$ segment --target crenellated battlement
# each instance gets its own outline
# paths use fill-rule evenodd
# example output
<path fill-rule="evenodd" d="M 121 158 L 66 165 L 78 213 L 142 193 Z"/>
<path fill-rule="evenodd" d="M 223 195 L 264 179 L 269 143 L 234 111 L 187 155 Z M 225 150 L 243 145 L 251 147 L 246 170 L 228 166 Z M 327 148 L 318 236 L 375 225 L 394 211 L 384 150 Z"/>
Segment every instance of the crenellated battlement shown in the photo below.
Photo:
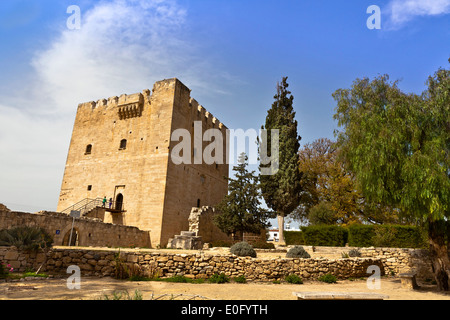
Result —
<path fill-rule="evenodd" d="M 159 92 L 173 88 L 178 84 L 182 85 L 184 89 L 189 91 L 189 100 L 187 104 L 193 114 L 194 118 L 204 121 L 208 126 L 221 129 L 226 129 L 226 126 L 222 123 L 194 99 L 190 95 L 191 90 L 175 78 L 157 81 L 153 86 L 153 90 L 148 89 L 144 89 L 141 93 L 125 94 L 118 96 L 114 96 L 93 101 L 86 102 L 78 104 L 78 111 L 86 112 L 91 111 L 99 111 L 103 112 L 109 109 L 113 109 L 117 108 L 117 110 L 113 110 L 118 114 L 120 120 L 143 116 L 142 115 L 145 105 L 151 105 L 153 97 L 157 96 Z"/>
<path fill-rule="evenodd" d="M 192 112 L 196 113 L 198 120 L 202 120 L 206 119 L 206 124 L 216 128 L 222 129 L 225 128 L 226 130 L 226 126 L 222 123 L 208 111 L 194 99 L 190 97 L 189 105 L 192 110 Z"/>
<path fill-rule="evenodd" d="M 145 89 L 142 93 L 127 94 L 123 94 L 119 96 L 113 96 L 106 99 L 100 99 L 96 101 L 92 101 L 81 103 L 78 106 L 79 110 L 81 108 L 90 110 L 94 110 L 101 107 L 108 108 L 119 107 L 134 104 L 143 104 L 149 101 L 150 91 L 149 89 Z"/>

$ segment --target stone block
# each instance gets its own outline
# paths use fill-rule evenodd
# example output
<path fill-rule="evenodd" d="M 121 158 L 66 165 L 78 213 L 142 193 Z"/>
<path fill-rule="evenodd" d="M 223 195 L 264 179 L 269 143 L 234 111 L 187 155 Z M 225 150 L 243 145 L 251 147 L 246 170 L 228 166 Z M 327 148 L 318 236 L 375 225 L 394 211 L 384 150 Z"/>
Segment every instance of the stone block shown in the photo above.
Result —
<path fill-rule="evenodd" d="M 398 275 L 401 280 L 401 282 L 402 288 L 415 290 L 413 289 L 418 289 L 419 287 L 416 281 L 416 275 L 412 273 L 402 273 Z"/>
<path fill-rule="evenodd" d="M 136 263 L 138 262 L 138 256 L 134 254 L 129 254 L 127 257 L 127 262 L 131 262 Z"/>
<path fill-rule="evenodd" d="M 19 256 L 19 253 L 16 251 L 8 251 L 5 255 L 4 259 L 8 261 L 11 260 L 17 260 Z"/>
<path fill-rule="evenodd" d="M 20 261 L 16 260 L 12 261 L 9 261 L 8 263 L 13 269 L 14 267 L 14 270 L 18 269 L 22 266 L 21 265 Z"/>

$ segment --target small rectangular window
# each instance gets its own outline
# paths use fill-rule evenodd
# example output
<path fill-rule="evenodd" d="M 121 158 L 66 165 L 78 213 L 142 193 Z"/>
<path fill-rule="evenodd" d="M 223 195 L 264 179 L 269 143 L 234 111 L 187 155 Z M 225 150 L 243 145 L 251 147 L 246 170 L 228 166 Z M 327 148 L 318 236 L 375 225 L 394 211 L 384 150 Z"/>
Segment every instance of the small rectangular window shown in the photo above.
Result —
<path fill-rule="evenodd" d="M 87 190 L 90 191 L 92 190 L 92 185 L 88 185 Z"/>
<path fill-rule="evenodd" d="M 125 150 L 127 146 L 127 141 L 128 140 L 124 139 L 120 141 L 120 145 L 119 150 Z"/>

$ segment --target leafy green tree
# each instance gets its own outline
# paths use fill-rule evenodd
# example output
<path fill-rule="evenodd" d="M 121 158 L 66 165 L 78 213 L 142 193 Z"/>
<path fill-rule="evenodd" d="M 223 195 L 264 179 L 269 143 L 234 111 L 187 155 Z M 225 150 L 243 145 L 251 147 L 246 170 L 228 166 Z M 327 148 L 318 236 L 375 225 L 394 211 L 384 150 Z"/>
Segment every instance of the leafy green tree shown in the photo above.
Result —
<path fill-rule="evenodd" d="M 271 142 L 271 130 L 279 130 L 279 136 L 278 155 L 270 155 L 278 165 L 278 170 L 273 175 L 261 175 L 260 177 L 262 194 L 268 207 L 277 213 L 278 223 L 280 236 L 279 241 L 280 244 L 285 244 L 283 232 L 284 228 L 284 218 L 292 212 L 299 204 L 302 187 L 300 182 L 301 177 L 298 167 L 299 157 L 298 153 L 300 146 L 301 137 L 297 133 L 297 123 L 293 106 L 293 102 L 294 98 L 288 88 L 287 77 L 283 77 L 282 82 L 277 84 L 277 93 L 274 97 L 275 100 L 267 113 L 265 125 L 261 128 L 267 130 L 268 138 L 267 144 L 268 150 L 272 150 Z M 268 166 L 264 164 L 260 164 L 260 170 Z"/>
<path fill-rule="evenodd" d="M 253 171 L 249 172 L 247 169 L 248 163 L 248 157 L 243 153 L 239 156 L 238 165 L 233 167 L 235 174 L 235 178 L 228 178 L 229 183 L 228 188 L 228 193 L 220 203 L 216 207 L 219 212 L 214 218 L 214 223 L 225 233 L 232 236 L 234 240 L 241 234 L 245 232 L 254 233 L 259 233 L 264 229 L 270 225 L 268 221 L 272 216 L 269 210 L 261 208 L 261 196 L 259 188 L 258 176 Z"/>
<path fill-rule="evenodd" d="M 347 169 L 339 154 L 340 150 L 336 143 L 326 138 L 321 138 L 306 144 L 299 150 L 299 169 L 302 175 L 302 182 L 303 190 L 301 194 L 300 206 L 296 208 L 291 216 L 295 219 L 304 223 L 309 222 L 313 224 L 318 224 L 321 220 L 317 220 L 319 212 L 324 217 L 323 213 L 328 212 L 328 217 L 333 218 L 323 220 L 322 223 L 348 225 L 354 223 L 364 222 L 377 223 L 398 223 L 400 222 L 395 211 L 388 207 L 370 203 L 363 197 L 353 173 Z M 328 204 L 328 210 L 323 211 L 325 203 Z M 315 212 L 311 214 L 313 207 Z M 317 211 L 318 207 L 322 209 Z"/>
<path fill-rule="evenodd" d="M 332 95 L 337 102 L 335 118 L 343 130 L 337 133 L 343 157 L 349 168 L 355 175 L 365 197 L 372 202 L 384 204 L 400 209 L 401 213 L 427 229 L 436 281 L 440 290 L 449 290 L 450 264 L 448 253 L 448 226 L 450 215 L 450 113 L 450 70 L 440 68 L 427 82 L 428 89 L 420 95 L 403 93 L 398 87 L 396 82 L 390 82 L 387 75 L 377 77 L 372 82 L 367 79 L 357 79 L 353 84 L 351 89 L 339 89 Z"/>
<path fill-rule="evenodd" d="M 333 209 L 331 203 L 323 201 L 313 207 L 309 210 L 308 219 L 311 225 L 332 225 L 337 224 L 337 214 Z"/>

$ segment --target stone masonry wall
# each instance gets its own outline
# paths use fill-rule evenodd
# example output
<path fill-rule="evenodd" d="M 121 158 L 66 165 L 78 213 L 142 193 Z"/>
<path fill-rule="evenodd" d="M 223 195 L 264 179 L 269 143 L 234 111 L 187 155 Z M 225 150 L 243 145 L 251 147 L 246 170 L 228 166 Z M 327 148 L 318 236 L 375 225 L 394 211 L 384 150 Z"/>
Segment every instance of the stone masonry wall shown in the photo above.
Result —
<path fill-rule="evenodd" d="M 162 277 L 181 275 L 192 278 L 206 278 L 215 273 L 224 273 L 229 276 L 244 276 L 249 280 L 267 281 L 280 280 L 290 274 L 296 274 L 305 279 L 316 279 L 322 275 L 330 273 L 341 279 L 353 277 L 365 277 L 367 268 L 371 265 L 377 265 L 382 269 L 381 259 L 373 258 L 323 259 L 263 259 L 225 255 L 210 256 L 201 253 L 189 254 L 164 253 L 141 250 L 137 252 L 130 252 L 115 250 L 101 250 L 77 249 L 55 249 L 50 252 L 46 264 L 41 270 L 53 274 L 64 274 L 69 266 L 74 265 L 80 267 L 82 276 L 113 276 L 119 260 L 128 269 L 145 276 L 157 274 Z M 27 268 L 36 270 L 45 259 L 44 253 L 32 254 L 20 252 L 15 248 L 0 248 L 0 261 L 10 264 L 17 271 L 22 272 Z"/>
<path fill-rule="evenodd" d="M 213 218 L 216 213 L 214 208 L 205 206 L 206 207 L 199 208 L 193 207 L 188 220 L 189 224 L 189 231 L 196 232 L 196 235 L 202 237 L 202 243 L 210 243 L 216 241 L 222 240 L 231 242 L 232 238 L 228 236 L 217 227 L 213 222 Z"/>
<path fill-rule="evenodd" d="M 361 248 L 362 258 L 329 259 L 325 258 L 295 259 L 284 258 L 270 259 L 239 257 L 232 255 L 211 255 L 201 251 L 190 254 L 171 253 L 146 250 L 123 250 L 114 249 L 96 250 L 72 248 L 51 249 L 46 264 L 41 270 L 53 274 L 65 274 L 68 267 L 74 265 L 80 267 L 82 276 L 113 276 L 119 262 L 133 273 L 148 276 L 157 274 L 162 277 L 169 277 L 175 275 L 182 275 L 192 278 L 206 278 L 215 273 L 223 273 L 233 277 L 243 275 L 249 280 L 266 281 L 279 280 L 290 274 L 296 274 L 306 280 L 313 280 L 325 274 L 330 273 L 341 279 L 367 277 L 367 268 L 372 265 L 376 265 L 380 267 L 382 275 L 386 274 L 413 271 L 418 273 L 418 278 L 429 278 L 433 277 L 426 253 L 422 250 L 410 249 L 380 248 Z M 45 260 L 44 253 L 30 253 L 20 252 L 14 247 L 0 247 L 0 262 L 9 263 L 17 271 L 22 272 L 28 269 L 36 270 Z"/>
<path fill-rule="evenodd" d="M 392 273 L 396 274 L 406 272 L 412 272 L 416 274 L 418 278 L 424 279 L 428 278 L 432 280 L 433 276 L 432 267 L 429 251 L 425 249 L 395 248 L 377 248 L 372 247 L 368 248 L 361 248 L 360 250 L 363 257 L 373 257 L 371 258 L 379 257 L 387 274 Z"/>
<path fill-rule="evenodd" d="M 150 236 L 148 231 L 142 231 L 135 227 L 104 223 L 95 219 L 85 218 L 75 219 L 74 227 L 79 237 L 78 246 L 88 246 L 135 247 L 151 247 Z M 45 212 L 34 213 L 18 212 L 0 211 L 0 229 L 8 229 L 17 226 L 39 226 L 43 228 L 53 237 L 54 241 L 53 245 L 63 245 L 64 240 L 71 231 L 72 223 L 73 219 L 69 216 L 61 213 Z"/>

